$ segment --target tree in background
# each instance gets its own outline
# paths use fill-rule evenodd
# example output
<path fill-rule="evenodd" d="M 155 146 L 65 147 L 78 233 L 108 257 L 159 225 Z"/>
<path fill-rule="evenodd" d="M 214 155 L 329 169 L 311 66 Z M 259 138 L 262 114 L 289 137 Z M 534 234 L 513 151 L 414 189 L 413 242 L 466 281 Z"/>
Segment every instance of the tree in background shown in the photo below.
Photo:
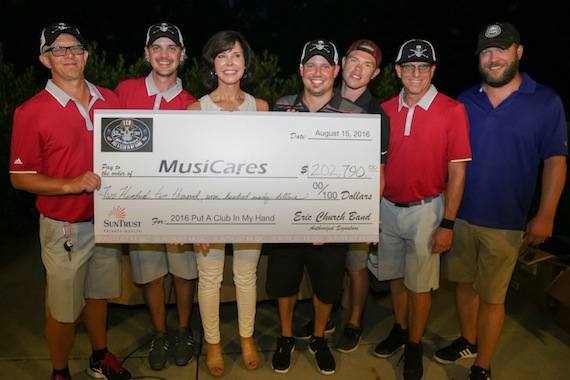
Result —
<path fill-rule="evenodd" d="M 0 43 L 0 187 L 2 202 L 0 202 L 0 234 L 24 233 L 31 228 L 36 228 L 38 215 L 34 205 L 35 196 L 29 193 L 15 190 L 10 183 L 8 170 L 12 121 L 15 108 L 40 91 L 45 85 L 42 73 L 37 73 L 33 65 L 18 71 L 13 64 L 5 62 L 2 43 Z M 284 75 L 277 55 L 265 51 L 256 57 L 256 69 L 253 82 L 247 90 L 256 97 L 266 99 L 272 106 L 277 99 L 285 94 L 301 92 L 302 86 L 298 73 Z M 103 87 L 114 89 L 119 82 L 124 79 L 145 76 L 148 72 L 149 68 L 142 56 L 133 63 L 128 63 L 122 55 L 110 62 L 107 53 L 99 50 L 99 45 L 95 42 L 87 45 L 90 59 L 85 71 L 87 80 Z M 400 91 L 400 83 L 395 73 L 392 63 L 383 67 L 380 75 L 373 80 L 369 87 L 374 96 L 383 101 L 395 96 Z M 197 98 L 203 95 L 207 92 L 202 86 L 199 63 L 197 59 L 188 60 L 179 73 L 186 89 Z M 555 226 L 557 233 L 561 233 L 570 226 L 570 186 L 567 185 L 561 199 Z"/>
<path fill-rule="evenodd" d="M 0 44 L 0 187 L 1 191 L 0 212 L 0 233 L 12 235 L 24 230 L 31 225 L 37 225 L 37 213 L 35 207 L 35 198 L 32 194 L 14 189 L 11 184 L 8 173 L 12 122 L 15 108 L 32 96 L 42 87 L 37 84 L 34 71 L 31 67 L 25 70 L 17 76 L 14 65 L 5 63 L 2 44 Z"/>

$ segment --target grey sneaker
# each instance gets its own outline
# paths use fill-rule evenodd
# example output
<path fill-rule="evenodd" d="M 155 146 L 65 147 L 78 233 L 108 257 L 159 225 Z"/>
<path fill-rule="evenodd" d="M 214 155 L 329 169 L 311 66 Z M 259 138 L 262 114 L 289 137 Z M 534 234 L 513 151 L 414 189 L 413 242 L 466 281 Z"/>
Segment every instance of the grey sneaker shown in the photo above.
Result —
<path fill-rule="evenodd" d="M 175 339 L 175 346 L 174 350 L 175 364 L 178 366 L 185 366 L 194 358 L 195 354 L 195 347 L 194 340 L 192 334 L 192 330 L 189 328 L 180 328 L 177 332 Z"/>
<path fill-rule="evenodd" d="M 167 333 L 156 333 L 152 342 L 149 353 L 148 360 L 151 369 L 156 370 L 162 370 L 166 366 L 168 355 L 169 346 L 168 337 Z"/>
<path fill-rule="evenodd" d="M 477 353 L 477 344 L 473 345 L 468 342 L 465 338 L 461 336 L 457 339 L 453 341 L 450 345 L 443 348 L 437 351 L 434 355 L 434 359 L 438 362 L 442 364 L 452 364 L 458 360 L 468 358 L 472 358 L 476 357 Z"/>
<path fill-rule="evenodd" d="M 363 331 L 362 327 L 358 327 L 350 323 L 348 323 L 345 327 L 343 334 L 337 344 L 337 351 L 344 353 L 349 353 L 354 351 L 358 348 L 360 339 Z"/>

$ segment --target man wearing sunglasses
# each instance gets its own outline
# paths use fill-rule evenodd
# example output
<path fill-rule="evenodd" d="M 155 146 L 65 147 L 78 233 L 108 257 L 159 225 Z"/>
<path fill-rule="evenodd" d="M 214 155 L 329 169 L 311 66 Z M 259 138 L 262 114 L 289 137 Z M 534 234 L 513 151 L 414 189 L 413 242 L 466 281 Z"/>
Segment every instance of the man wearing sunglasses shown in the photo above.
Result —
<path fill-rule="evenodd" d="M 383 222 L 377 255 L 370 257 L 369 267 L 378 280 L 389 280 L 395 319 L 395 323 L 388 337 L 376 346 L 374 354 L 381 358 L 388 358 L 404 346 L 404 367 L 403 376 L 405 380 L 420 380 L 423 375 L 422 355 L 423 351 L 421 340 L 425 328 L 431 305 L 431 292 L 439 287 L 440 254 L 448 250 L 451 245 L 454 220 L 463 192 L 466 161 L 471 161 L 466 110 L 462 104 L 437 91 L 432 82 L 437 62 L 435 49 L 430 42 L 422 39 L 411 39 L 401 46 L 395 64 L 396 73 L 403 83 L 401 94 L 381 104 L 390 118 L 391 130 L 387 161 L 385 168 L 385 184 L 380 213 Z"/>
<path fill-rule="evenodd" d="M 120 296 L 121 264 L 120 245 L 95 245 L 93 219 L 94 211 L 93 192 L 101 186 L 101 178 L 93 172 L 93 113 L 95 109 L 118 109 L 118 99 L 111 90 L 93 85 L 84 79 L 84 70 L 88 57 L 83 36 L 77 28 L 65 23 L 55 23 L 44 29 L 40 37 L 40 60 L 51 72 L 51 78 L 42 91 L 16 109 L 13 124 L 10 166 L 10 178 L 14 187 L 37 195 L 36 205 L 40 213 L 40 231 L 41 255 L 46 271 L 46 336 L 53 368 L 51 380 L 70 380 L 68 358 L 75 336 L 75 324 L 80 316 L 89 336 L 92 352 L 87 372 L 93 377 L 111 380 L 131 380 L 130 372 L 122 368 L 118 358 L 107 350 L 107 299 Z"/>

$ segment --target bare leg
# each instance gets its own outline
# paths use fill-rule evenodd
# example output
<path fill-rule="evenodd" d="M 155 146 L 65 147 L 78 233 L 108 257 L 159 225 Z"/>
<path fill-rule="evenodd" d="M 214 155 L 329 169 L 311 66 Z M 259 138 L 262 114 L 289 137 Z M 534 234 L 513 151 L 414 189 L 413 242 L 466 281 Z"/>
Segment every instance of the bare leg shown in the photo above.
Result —
<path fill-rule="evenodd" d="M 410 303 L 409 308 L 408 330 L 409 332 L 409 341 L 416 343 L 420 343 L 426 326 L 431 306 L 431 292 L 426 292 L 416 293 L 408 290 Z"/>
<path fill-rule="evenodd" d="M 160 277 L 142 286 L 144 299 L 149 311 L 151 319 L 155 332 L 167 333 L 166 324 L 165 297 L 164 290 L 164 277 Z"/>
<path fill-rule="evenodd" d="M 477 356 L 474 365 L 478 366 L 485 369 L 489 369 L 492 357 L 495 351 L 501 332 L 505 315 L 504 304 L 490 304 L 481 300 L 479 305 L 477 342 L 478 346 Z"/>
<path fill-rule="evenodd" d="M 63 323 L 56 320 L 49 314 L 46 321 L 46 337 L 53 368 L 60 370 L 68 367 L 68 357 L 73 344 L 75 333 L 75 323 Z"/>
<path fill-rule="evenodd" d="M 477 344 L 477 324 L 479 309 L 479 297 L 476 291 L 472 288 L 471 284 L 465 283 L 457 283 L 456 286 L 455 301 L 457 313 L 459 321 L 461 334 L 470 344 Z"/>
<path fill-rule="evenodd" d="M 297 301 L 297 294 L 287 297 L 278 297 L 278 306 L 280 318 L 281 326 L 281 336 L 286 337 L 293 337 L 293 329 L 292 329 L 294 309 Z"/>
<path fill-rule="evenodd" d="M 187 280 L 174 275 L 172 275 L 175 287 L 176 293 L 177 306 L 178 316 L 179 320 L 178 325 L 179 328 L 185 328 L 189 327 L 192 308 L 195 295 L 196 280 Z"/>
<path fill-rule="evenodd" d="M 319 300 L 316 295 L 313 295 L 313 304 L 315 312 L 314 325 L 314 330 L 313 335 L 317 337 L 323 337 L 327 322 L 328 322 L 332 310 L 333 304 L 326 304 Z"/>
<path fill-rule="evenodd" d="M 108 304 L 106 299 L 85 299 L 85 306 L 82 313 L 82 319 L 88 333 L 91 345 L 94 350 L 102 349 L 107 347 L 106 331 L 107 327 L 107 316 Z"/>
<path fill-rule="evenodd" d="M 366 268 L 358 271 L 348 271 L 350 278 L 350 314 L 348 322 L 358 327 L 360 327 L 362 317 L 368 294 L 369 282 L 368 271 Z"/>
<path fill-rule="evenodd" d="M 390 284 L 391 298 L 395 320 L 396 323 L 400 324 L 400 325 L 404 331 L 408 328 L 408 291 L 404 284 L 404 278 L 392 280 L 391 279 Z"/>

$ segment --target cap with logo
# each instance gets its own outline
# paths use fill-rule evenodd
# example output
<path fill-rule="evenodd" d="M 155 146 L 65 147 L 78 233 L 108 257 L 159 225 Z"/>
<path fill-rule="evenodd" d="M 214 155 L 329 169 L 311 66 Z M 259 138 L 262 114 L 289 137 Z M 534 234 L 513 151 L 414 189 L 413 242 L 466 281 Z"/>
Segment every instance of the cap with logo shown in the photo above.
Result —
<path fill-rule="evenodd" d="M 382 58 L 382 53 L 380 49 L 374 41 L 366 39 L 362 39 L 356 41 L 351 44 L 347 51 L 346 56 L 347 56 L 352 52 L 356 50 L 362 51 L 371 54 L 374 58 L 376 62 L 376 67 L 380 67 L 381 62 Z"/>
<path fill-rule="evenodd" d="M 426 40 L 422 39 L 412 39 L 407 41 L 400 47 L 395 63 L 400 64 L 410 62 L 424 62 L 433 64 L 437 63 L 436 53 L 433 44 Z"/>
<path fill-rule="evenodd" d="M 316 55 L 320 55 L 327 59 L 330 64 L 337 65 L 339 61 L 338 51 L 335 45 L 331 42 L 325 39 L 320 38 L 307 42 L 304 46 L 302 52 L 300 63 L 304 64 L 311 58 Z"/>
<path fill-rule="evenodd" d="M 166 22 L 161 22 L 152 25 L 147 31 L 146 36 L 145 42 L 145 46 L 149 46 L 157 39 L 162 37 L 166 37 L 172 40 L 176 45 L 180 47 L 184 47 L 184 42 L 182 34 L 178 27 L 170 23 Z"/>
<path fill-rule="evenodd" d="M 76 38 L 81 45 L 85 45 L 85 40 L 83 36 L 78 29 L 67 23 L 60 22 L 58 23 L 54 23 L 42 30 L 40 37 L 40 53 L 43 54 L 44 47 L 47 46 L 52 45 L 57 38 L 62 34 L 68 34 Z"/>
<path fill-rule="evenodd" d="M 497 22 L 488 25 L 479 33 L 476 54 L 478 54 L 483 50 L 490 47 L 497 47 L 503 49 L 509 48 L 513 44 L 520 44 L 520 36 L 518 31 L 515 26 L 509 23 L 504 23 Z"/>

